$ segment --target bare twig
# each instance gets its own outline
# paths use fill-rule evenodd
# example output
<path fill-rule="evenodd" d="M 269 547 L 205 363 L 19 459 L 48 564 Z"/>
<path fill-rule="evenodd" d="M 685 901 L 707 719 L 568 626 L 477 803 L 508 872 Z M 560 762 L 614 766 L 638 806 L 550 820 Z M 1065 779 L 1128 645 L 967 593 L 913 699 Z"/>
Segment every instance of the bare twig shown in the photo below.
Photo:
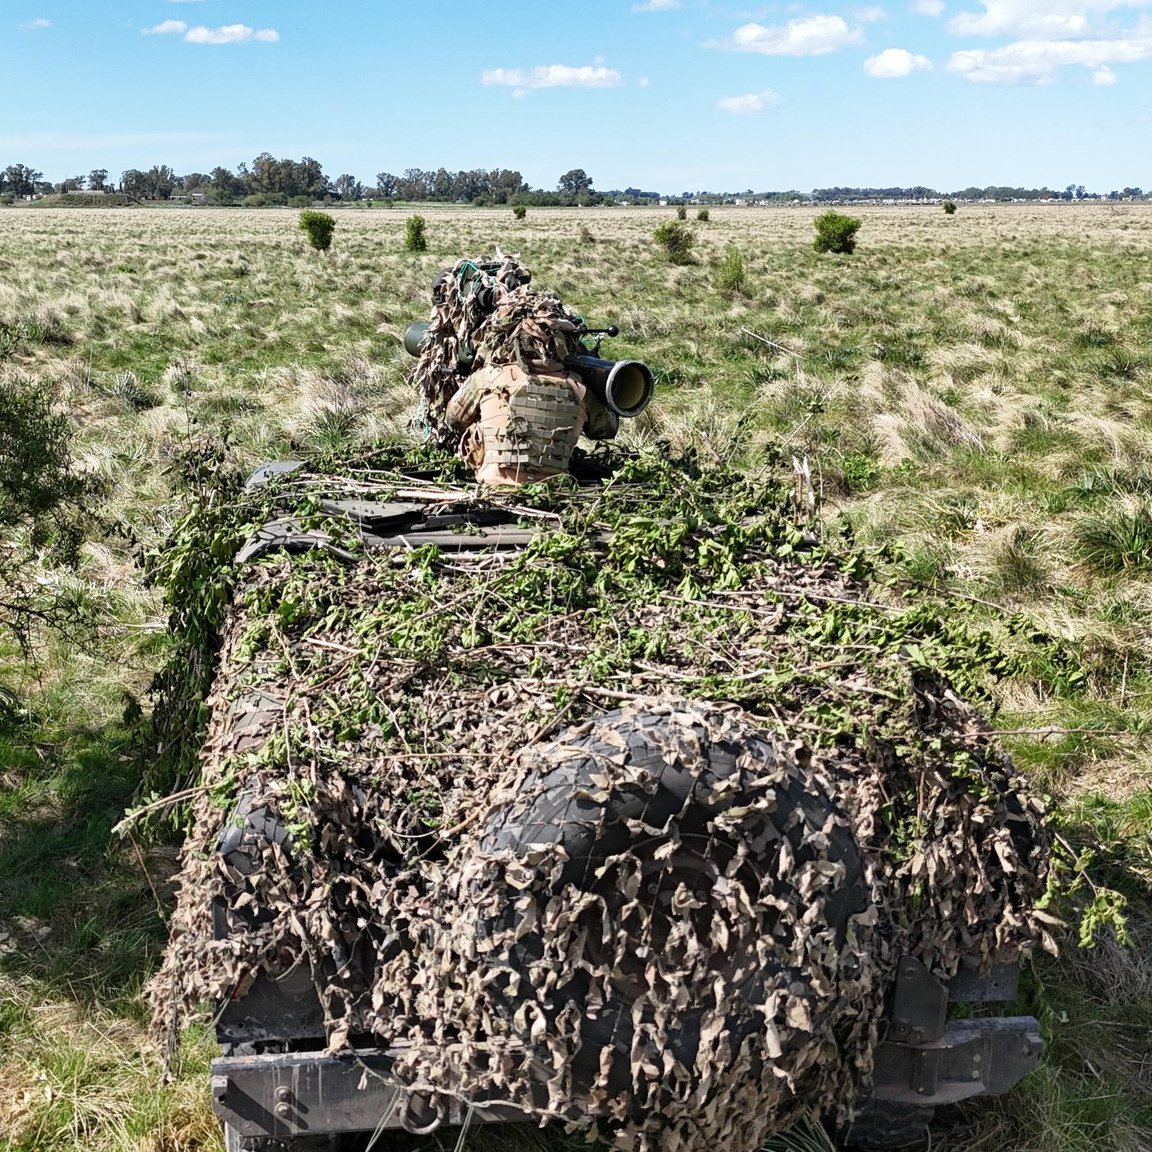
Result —
<path fill-rule="evenodd" d="M 560 710 L 542 721 L 523 744 L 522 749 L 530 747 L 564 719 L 575 705 L 579 697 L 573 696 Z M 480 806 L 453 827 L 440 832 L 438 837 L 441 841 L 451 839 L 472 825 L 486 809 Z M 496 753 L 497 758 L 504 756 L 520 738 L 520 732 L 514 729 L 502 746 Z"/>
<path fill-rule="evenodd" d="M 745 592 L 734 590 L 715 590 L 713 594 L 741 598 L 754 598 L 763 600 L 768 595 L 777 594 L 781 600 L 805 600 L 839 603 L 851 606 L 894 612 L 907 611 L 906 607 L 891 605 L 855 598 L 818 593 L 802 588 L 791 590 L 768 589 Z"/>
<path fill-rule="evenodd" d="M 157 914 L 161 920 L 164 920 L 164 909 L 153 882 L 138 844 L 130 830 L 126 832 L 132 844 L 135 854 L 152 894 L 156 907 Z"/>
<path fill-rule="evenodd" d="M 802 357 L 797 353 L 772 340 L 757 333 L 745 327 L 741 327 L 740 331 L 745 334 L 781 352 L 791 356 L 799 361 Z"/>
<path fill-rule="evenodd" d="M 211 785 L 203 784 L 181 790 L 151 802 L 126 814 L 124 818 L 112 827 L 112 832 L 122 835 L 127 834 L 128 828 L 143 816 L 175 805 L 185 800 L 207 792 L 211 790 Z"/>

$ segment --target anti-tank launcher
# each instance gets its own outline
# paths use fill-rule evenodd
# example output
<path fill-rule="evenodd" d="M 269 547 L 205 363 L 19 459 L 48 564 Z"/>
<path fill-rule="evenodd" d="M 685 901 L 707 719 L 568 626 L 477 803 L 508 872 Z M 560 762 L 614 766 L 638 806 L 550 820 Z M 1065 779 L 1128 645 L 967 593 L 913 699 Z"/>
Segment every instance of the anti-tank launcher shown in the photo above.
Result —
<path fill-rule="evenodd" d="M 420 361 L 413 376 L 424 389 L 429 414 L 433 416 L 438 403 L 447 403 L 446 387 L 462 385 L 473 371 L 502 357 L 533 360 L 525 351 L 541 352 L 576 374 L 598 401 L 621 419 L 639 416 L 651 402 L 654 386 L 652 370 L 640 360 L 609 360 L 600 356 L 602 338 L 619 336 L 619 327 L 590 328 L 582 316 L 566 308 L 556 297 L 530 289 L 531 271 L 508 259 L 501 261 L 461 261 L 452 269 L 439 272 L 432 283 L 433 319 L 411 323 L 404 334 L 404 349 Z M 440 384 L 436 398 L 429 397 L 429 365 Z M 540 331 L 546 334 L 541 348 Z"/>
<path fill-rule="evenodd" d="M 565 366 L 576 372 L 584 384 L 605 406 L 622 418 L 632 418 L 641 414 L 651 401 L 654 385 L 652 372 L 645 363 L 635 360 L 612 360 L 600 358 L 600 339 L 597 339 L 593 349 L 571 356 L 564 361 Z M 583 329 L 582 336 L 618 336 L 619 327 L 612 325 L 605 329 Z"/>

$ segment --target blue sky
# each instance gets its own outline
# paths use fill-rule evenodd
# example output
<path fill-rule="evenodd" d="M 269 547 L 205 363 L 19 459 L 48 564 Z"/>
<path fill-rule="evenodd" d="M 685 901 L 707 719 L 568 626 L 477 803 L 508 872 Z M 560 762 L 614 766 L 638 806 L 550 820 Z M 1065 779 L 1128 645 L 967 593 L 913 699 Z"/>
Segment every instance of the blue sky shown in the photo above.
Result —
<path fill-rule="evenodd" d="M 278 156 L 315 156 L 331 177 L 347 171 L 370 183 L 379 170 L 515 167 L 535 187 L 553 188 L 561 173 L 580 166 L 600 188 L 635 186 L 664 192 L 926 184 L 946 191 L 973 184 L 1084 185 L 1096 191 L 1152 183 L 1152 0 L 800 0 L 762 5 L 693 0 L 597 0 L 560 4 L 526 0 L 349 0 L 339 5 L 310 0 L 0 0 L 0 165 L 26 162 L 55 181 L 72 174 L 169 163 L 178 173 L 240 163 L 267 149 Z"/>

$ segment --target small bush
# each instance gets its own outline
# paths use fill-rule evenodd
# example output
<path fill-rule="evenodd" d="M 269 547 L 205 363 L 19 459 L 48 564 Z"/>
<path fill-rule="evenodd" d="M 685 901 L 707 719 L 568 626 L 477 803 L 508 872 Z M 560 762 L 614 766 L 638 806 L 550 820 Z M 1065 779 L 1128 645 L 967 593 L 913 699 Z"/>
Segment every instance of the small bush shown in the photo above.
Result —
<path fill-rule="evenodd" d="M 1124 347 L 1112 347 L 1095 359 L 1101 376 L 1122 380 L 1135 381 L 1139 380 L 1149 367 L 1149 361 L 1146 356 L 1140 353 L 1135 353 Z"/>
<path fill-rule="evenodd" d="M 121 373 L 115 373 L 111 383 L 102 389 L 108 396 L 119 399 L 132 410 L 138 412 L 146 411 L 157 406 L 161 401 L 155 392 L 140 382 L 136 374 L 129 369 Z"/>
<path fill-rule="evenodd" d="M 310 245 L 317 251 L 327 251 L 331 245 L 332 235 L 336 226 L 336 220 L 328 213 L 312 210 L 301 211 L 299 222 L 299 228 L 307 234 Z"/>
<path fill-rule="evenodd" d="M 666 221 L 654 230 L 653 239 L 663 248 L 667 261 L 676 264 L 684 264 L 690 261 L 692 248 L 695 242 L 694 234 L 680 221 Z"/>
<path fill-rule="evenodd" d="M 699 222 L 708 222 L 710 218 L 709 208 L 700 208 L 696 217 Z"/>
<path fill-rule="evenodd" d="M 685 221 L 687 217 L 687 209 L 685 205 L 682 204 L 677 207 L 676 211 L 677 219 L 680 221 Z"/>
<path fill-rule="evenodd" d="M 579 237 L 580 244 L 585 246 L 597 243 L 595 236 L 586 225 L 582 225 L 580 230 Z"/>
<path fill-rule="evenodd" d="M 1018 524 L 992 557 L 992 576 L 999 589 L 1008 593 L 1036 592 L 1045 588 L 1049 582 L 1049 571 L 1040 550 L 1041 536 L 1036 528 Z"/>
<path fill-rule="evenodd" d="M 75 568 L 86 536 L 99 523 L 97 517 L 102 484 L 74 464 L 73 441 L 76 429 L 69 417 L 58 409 L 55 396 L 36 380 L 7 372 L 0 383 L 0 536 L 6 546 L 0 548 L 0 639 L 15 641 L 27 654 L 44 625 L 58 626 L 75 635 L 89 616 L 82 597 L 44 576 L 46 568 Z M 8 547 L 9 541 L 22 540 L 22 547 Z"/>
<path fill-rule="evenodd" d="M 525 218 L 527 209 L 525 205 L 519 204 L 513 206 L 513 214 L 516 220 L 522 220 Z"/>
<path fill-rule="evenodd" d="M 745 286 L 745 269 L 741 251 L 734 245 L 729 245 L 717 269 L 715 280 L 717 290 L 723 293 L 732 294 L 738 294 L 743 293 Z"/>
<path fill-rule="evenodd" d="M 861 224 L 860 220 L 830 210 L 815 219 L 816 235 L 813 246 L 817 252 L 852 253 L 855 247 L 855 235 Z"/>
<path fill-rule="evenodd" d="M 952 215 L 956 213 L 956 204 L 950 200 L 946 200 L 943 204 L 943 209 L 945 214 Z"/>
<path fill-rule="evenodd" d="M 842 483 L 845 494 L 856 494 L 868 491 L 876 485 L 881 473 L 881 469 L 875 457 L 866 453 L 854 453 L 842 457 L 840 464 Z"/>
<path fill-rule="evenodd" d="M 312 197 L 305 195 L 296 195 L 288 198 L 288 206 L 293 208 L 304 209 L 309 207 L 312 202 Z"/>
<path fill-rule="evenodd" d="M 419 215 L 414 215 L 407 218 L 404 249 L 409 252 L 424 252 L 427 248 L 427 241 L 425 233 L 426 223 L 425 219 Z"/>

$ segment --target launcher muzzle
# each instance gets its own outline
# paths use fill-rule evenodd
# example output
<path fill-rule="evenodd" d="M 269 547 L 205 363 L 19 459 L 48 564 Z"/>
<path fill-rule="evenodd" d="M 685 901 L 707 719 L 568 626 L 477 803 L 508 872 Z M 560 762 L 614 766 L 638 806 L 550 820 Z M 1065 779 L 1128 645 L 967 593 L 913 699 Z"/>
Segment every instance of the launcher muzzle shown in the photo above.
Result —
<path fill-rule="evenodd" d="M 650 368 L 642 362 L 634 360 L 611 361 L 589 354 L 571 356 L 564 361 L 565 367 L 577 373 L 587 389 L 611 411 L 621 418 L 637 417 L 647 406 L 652 398 L 654 382 Z"/>

